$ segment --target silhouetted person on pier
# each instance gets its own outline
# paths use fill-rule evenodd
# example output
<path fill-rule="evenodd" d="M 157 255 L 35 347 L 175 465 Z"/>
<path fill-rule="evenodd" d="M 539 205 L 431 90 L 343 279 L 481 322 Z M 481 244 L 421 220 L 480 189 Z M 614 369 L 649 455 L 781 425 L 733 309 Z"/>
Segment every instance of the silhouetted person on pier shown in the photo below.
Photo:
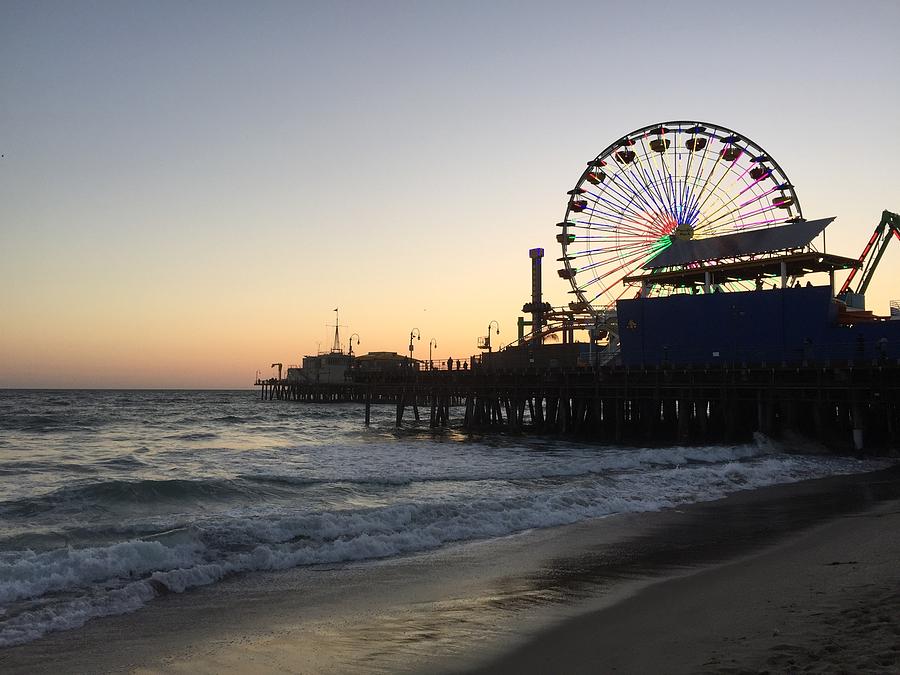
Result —
<path fill-rule="evenodd" d="M 453 359 L 449 357 L 447 363 L 448 371 L 452 371 L 453 367 Z"/>
<path fill-rule="evenodd" d="M 456 366 L 457 370 L 459 370 L 461 369 L 461 365 L 459 360 L 456 361 Z"/>
<path fill-rule="evenodd" d="M 468 362 L 463 362 L 463 371 L 468 370 Z"/>

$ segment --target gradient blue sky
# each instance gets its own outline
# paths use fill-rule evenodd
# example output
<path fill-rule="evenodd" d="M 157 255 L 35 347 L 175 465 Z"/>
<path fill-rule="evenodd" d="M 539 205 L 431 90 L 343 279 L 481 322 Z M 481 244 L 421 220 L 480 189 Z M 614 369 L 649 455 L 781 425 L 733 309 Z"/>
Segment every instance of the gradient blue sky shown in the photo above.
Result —
<path fill-rule="evenodd" d="M 435 356 L 465 356 L 491 319 L 500 321 L 502 343 L 514 337 L 516 316 L 530 293 L 527 249 L 546 248 L 545 292 L 554 305 L 568 301 L 568 285 L 555 276 L 556 230 L 570 189 L 587 161 L 627 131 L 658 121 L 687 118 L 712 121 L 746 134 L 773 155 L 795 183 L 806 217 L 838 216 L 828 235 L 829 251 L 857 256 L 884 208 L 900 212 L 898 111 L 900 107 L 900 2 L 855 2 L 409 3 L 49 2 L 0 2 L 0 314 L 0 386 L 243 386 L 273 361 L 292 362 L 329 345 L 334 306 L 363 341 L 358 350 L 404 351 L 412 326 L 440 344 Z M 900 298 L 900 246 L 888 253 L 869 295 L 869 306 L 885 314 L 889 298 Z"/>

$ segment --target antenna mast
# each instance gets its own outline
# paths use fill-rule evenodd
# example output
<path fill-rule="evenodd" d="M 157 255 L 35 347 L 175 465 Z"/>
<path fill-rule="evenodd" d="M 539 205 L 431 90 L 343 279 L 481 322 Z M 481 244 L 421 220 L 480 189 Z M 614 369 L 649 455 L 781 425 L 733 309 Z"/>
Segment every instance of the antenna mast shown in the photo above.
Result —
<path fill-rule="evenodd" d="M 340 326 L 338 316 L 338 307 L 333 310 L 335 313 L 335 324 L 328 327 L 333 327 L 335 331 L 334 334 L 334 340 L 333 345 L 331 349 L 331 353 L 342 354 L 342 352 L 339 334 L 339 330 Z"/>

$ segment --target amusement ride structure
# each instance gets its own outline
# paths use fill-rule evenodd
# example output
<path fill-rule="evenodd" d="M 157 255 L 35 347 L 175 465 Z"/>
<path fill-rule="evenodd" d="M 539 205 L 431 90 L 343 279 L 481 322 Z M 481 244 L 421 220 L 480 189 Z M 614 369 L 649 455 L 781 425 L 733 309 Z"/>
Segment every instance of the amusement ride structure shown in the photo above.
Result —
<path fill-rule="evenodd" d="M 874 275 L 875 270 L 880 262 L 889 243 L 894 237 L 900 242 L 900 216 L 885 210 L 872 236 L 866 245 L 859 259 L 860 267 L 852 270 L 842 286 L 838 295 L 848 306 L 864 309 L 864 295 Z M 862 272 L 857 285 L 852 285 L 858 271 Z M 900 309 L 895 301 L 891 306 L 892 312 L 895 308 Z"/>
<path fill-rule="evenodd" d="M 759 145 L 729 129 L 708 123 L 681 121 L 650 125 L 630 133 L 608 146 L 590 162 L 570 193 L 568 205 L 557 239 L 562 246 L 560 277 L 570 280 L 578 302 L 593 310 L 610 308 L 630 291 L 624 280 L 674 243 L 767 228 L 803 219 L 798 197 L 785 172 Z M 668 287 L 652 287 L 651 294 L 685 291 Z"/>
<path fill-rule="evenodd" d="M 261 398 L 317 402 L 356 401 L 364 403 L 367 426 L 373 404 L 396 403 L 395 426 L 401 426 L 407 407 L 420 422 L 419 405 L 430 405 L 429 426 L 448 426 L 457 414 L 464 429 L 532 430 L 623 443 L 747 442 L 757 434 L 795 439 L 802 436 L 834 449 L 900 446 L 900 323 L 865 309 L 865 292 L 891 240 L 900 240 L 900 216 L 886 211 L 859 259 L 826 252 L 824 231 L 835 218 L 805 219 L 792 181 L 761 146 L 726 127 L 699 121 L 673 121 L 642 127 L 619 138 L 588 162 L 568 194 L 564 219 L 557 225 L 559 276 L 571 285 L 572 300 L 561 308 L 544 301 L 542 287 L 543 248 L 531 248 L 531 295 L 518 320 L 518 340 L 498 349 L 491 337 L 500 335 L 499 323 L 492 319 L 477 344 L 483 353 L 462 367 L 440 369 L 413 359 L 414 340 L 422 339 L 417 327 L 410 332 L 409 357 L 375 352 L 358 358 L 356 368 L 345 368 L 336 326 L 333 352 L 305 358 L 300 378 L 257 380 Z M 891 305 L 891 318 L 900 320 L 900 305 Z M 589 341 L 575 340 L 575 331 L 587 331 Z M 835 282 L 837 272 L 846 274 L 842 288 Z"/>
<path fill-rule="evenodd" d="M 758 144 L 733 130 L 712 123 L 681 120 L 648 125 L 622 136 L 589 161 L 571 191 L 556 239 L 561 247 L 559 276 L 569 282 L 575 299 L 559 309 L 540 301 L 539 291 L 522 310 L 532 315 L 531 321 L 520 320 L 518 345 L 535 345 L 559 332 L 563 342 L 573 342 L 575 330 L 588 330 L 592 344 L 599 342 L 601 363 L 614 358 L 618 350 L 617 300 L 757 290 L 795 285 L 800 277 L 816 272 L 828 273 L 833 297 L 835 271 L 851 270 L 840 296 L 850 308 L 864 308 L 849 287 L 858 269 L 864 268 L 858 292 L 863 293 L 891 235 L 900 239 L 900 218 L 887 212 L 859 260 L 828 254 L 813 243 L 834 218 L 806 221 L 793 184 L 778 162 Z M 527 336 L 523 327 L 532 326 Z"/>

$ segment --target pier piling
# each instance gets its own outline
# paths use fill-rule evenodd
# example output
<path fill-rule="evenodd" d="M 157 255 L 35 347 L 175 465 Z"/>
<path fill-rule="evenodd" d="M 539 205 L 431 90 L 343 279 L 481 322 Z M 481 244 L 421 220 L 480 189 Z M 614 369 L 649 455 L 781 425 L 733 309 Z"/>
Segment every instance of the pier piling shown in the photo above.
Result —
<path fill-rule="evenodd" d="M 876 447 L 895 447 L 900 439 L 900 363 L 878 363 L 845 367 L 671 368 L 611 368 L 601 371 L 474 370 L 466 372 L 418 371 L 394 378 L 359 373 L 347 383 L 324 385 L 278 381 L 258 382 L 262 401 L 357 402 L 363 404 L 365 425 L 370 425 L 373 404 L 396 404 L 395 426 L 402 426 L 407 406 L 412 408 L 414 422 L 421 422 L 419 404 L 428 405 L 428 426 L 434 429 L 450 425 L 451 406 L 461 406 L 459 425 L 468 431 L 487 430 L 521 433 L 554 434 L 625 444 L 747 442 L 755 431 L 773 437 L 801 435 L 831 448 L 861 451 Z"/>

